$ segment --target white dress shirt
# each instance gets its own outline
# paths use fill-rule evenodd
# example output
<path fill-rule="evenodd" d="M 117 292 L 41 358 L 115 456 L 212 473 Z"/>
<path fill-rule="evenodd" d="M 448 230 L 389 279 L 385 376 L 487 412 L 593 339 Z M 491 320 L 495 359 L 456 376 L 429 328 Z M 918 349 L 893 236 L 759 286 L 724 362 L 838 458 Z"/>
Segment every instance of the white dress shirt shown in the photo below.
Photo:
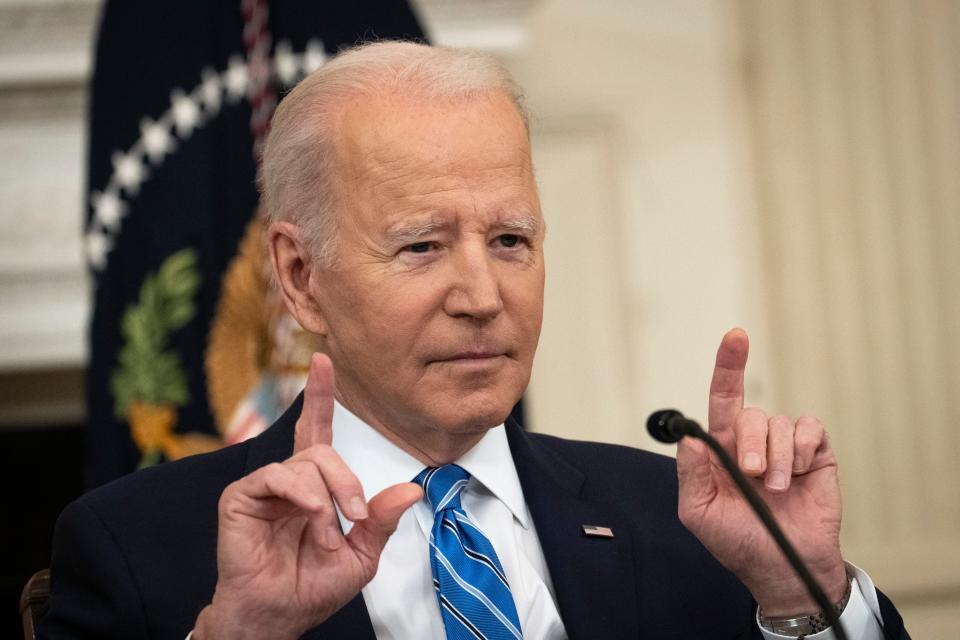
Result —
<path fill-rule="evenodd" d="M 477 445 L 456 462 L 472 476 L 461 494 L 461 505 L 490 540 L 502 565 L 513 595 L 524 638 L 559 640 L 567 637 L 558 611 L 548 570 L 533 523 L 525 502 L 504 429 L 497 427 L 488 431 Z M 375 578 L 361 590 L 378 640 L 446 639 L 445 632 L 432 581 L 428 542 L 434 519 L 432 509 L 424 498 L 401 517 L 397 529 L 384 548 Z M 334 410 L 332 446 L 359 479 L 368 500 L 385 488 L 397 483 L 412 481 L 425 466 L 337 403 Z M 347 532 L 352 524 L 341 515 L 341 522 Z"/>
<path fill-rule="evenodd" d="M 460 498 L 463 508 L 489 538 L 499 558 L 511 588 L 524 637 L 533 640 L 564 640 L 567 636 L 558 611 L 551 579 L 533 522 L 523 495 L 503 426 L 490 429 L 478 443 L 456 463 L 472 475 Z M 376 575 L 361 591 L 378 640 L 447 639 L 432 582 L 428 542 L 434 519 L 430 505 L 423 499 L 402 515 L 395 533 L 390 537 L 382 553 Z M 393 484 L 411 481 L 425 466 L 336 402 L 334 412 L 332 446 L 361 482 L 367 500 Z M 861 569 L 847 564 L 853 579 L 850 598 L 840 618 L 850 640 L 882 640 L 880 610 L 873 582 Z M 829 630 L 807 636 L 808 640 L 834 640 L 834 634 Z M 779 640 L 789 638 L 760 628 L 766 640 Z M 345 533 L 353 525 L 339 513 Z"/>

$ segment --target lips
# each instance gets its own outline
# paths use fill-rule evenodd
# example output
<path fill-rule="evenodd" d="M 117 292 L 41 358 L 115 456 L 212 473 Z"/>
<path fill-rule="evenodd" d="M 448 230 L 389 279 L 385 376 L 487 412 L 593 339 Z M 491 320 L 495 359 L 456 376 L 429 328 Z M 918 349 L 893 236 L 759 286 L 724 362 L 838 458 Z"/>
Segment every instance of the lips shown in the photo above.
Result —
<path fill-rule="evenodd" d="M 437 362 L 479 361 L 489 360 L 506 355 L 502 352 L 472 351 L 468 351 L 437 358 L 432 361 Z"/>
<path fill-rule="evenodd" d="M 453 352 L 442 353 L 436 354 L 429 358 L 429 362 L 441 363 L 445 362 L 456 363 L 468 363 L 472 362 L 477 363 L 488 362 L 500 357 L 508 356 L 506 350 L 486 348 L 480 349 L 471 349 Z"/>

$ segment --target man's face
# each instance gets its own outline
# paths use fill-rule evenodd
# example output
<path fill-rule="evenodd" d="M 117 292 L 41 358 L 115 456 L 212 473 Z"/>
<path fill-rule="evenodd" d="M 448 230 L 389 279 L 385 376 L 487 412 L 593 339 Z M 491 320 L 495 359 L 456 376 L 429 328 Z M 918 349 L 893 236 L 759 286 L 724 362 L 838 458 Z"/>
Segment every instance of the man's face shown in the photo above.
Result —
<path fill-rule="evenodd" d="M 504 94 L 453 102 L 398 96 L 359 100 L 345 107 L 338 123 L 335 164 L 339 227 L 335 266 L 313 270 L 309 287 L 324 320 L 324 346 L 335 363 L 338 399 L 376 427 L 385 428 L 416 448 L 430 449 L 435 440 L 474 436 L 503 421 L 528 383 L 541 324 L 544 277 L 542 245 L 544 230 L 525 128 L 514 106 Z"/>

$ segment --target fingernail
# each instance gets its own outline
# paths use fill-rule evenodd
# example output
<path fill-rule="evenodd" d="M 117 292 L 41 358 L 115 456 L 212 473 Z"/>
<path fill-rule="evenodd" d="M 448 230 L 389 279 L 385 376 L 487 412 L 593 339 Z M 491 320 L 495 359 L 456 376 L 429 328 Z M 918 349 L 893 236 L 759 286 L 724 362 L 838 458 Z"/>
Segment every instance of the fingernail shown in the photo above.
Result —
<path fill-rule="evenodd" d="M 330 526 L 325 530 L 324 537 L 327 548 L 331 550 L 339 548 L 341 537 L 341 531 L 336 527 Z"/>
<path fill-rule="evenodd" d="M 793 463 L 793 471 L 798 472 L 802 471 L 803 467 L 803 459 L 798 456 L 796 456 Z"/>
<path fill-rule="evenodd" d="M 761 457 L 756 452 L 749 452 L 743 456 L 743 465 L 746 470 L 751 471 L 760 471 L 762 467 Z"/>
<path fill-rule="evenodd" d="M 767 484 L 769 488 L 776 490 L 782 490 L 786 488 L 787 484 L 787 478 L 785 473 L 781 471 L 774 471 L 767 477 Z"/>
<path fill-rule="evenodd" d="M 350 499 L 350 510 L 352 514 L 352 519 L 357 520 L 363 519 L 367 517 L 368 513 L 365 501 L 360 496 L 355 496 Z"/>

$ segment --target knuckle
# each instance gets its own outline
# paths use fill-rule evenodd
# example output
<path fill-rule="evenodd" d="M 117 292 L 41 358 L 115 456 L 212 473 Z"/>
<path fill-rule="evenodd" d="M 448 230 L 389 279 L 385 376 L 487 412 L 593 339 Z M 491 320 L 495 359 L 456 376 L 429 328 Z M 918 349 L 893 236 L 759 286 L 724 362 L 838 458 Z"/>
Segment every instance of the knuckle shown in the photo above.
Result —
<path fill-rule="evenodd" d="M 787 469 L 792 467 L 795 457 L 792 449 L 774 449 L 769 452 L 768 456 L 770 460 L 770 466 L 780 469 Z"/>
<path fill-rule="evenodd" d="M 769 419 L 769 424 L 772 429 L 783 430 L 793 430 L 794 426 L 794 421 L 786 415 L 775 415 Z"/>
<path fill-rule="evenodd" d="M 797 442 L 810 446 L 815 446 L 825 440 L 827 435 L 824 425 L 816 418 L 808 416 L 803 416 L 797 420 L 796 431 L 796 438 Z"/>
<path fill-rule="evenodd" d="M 323 464 L 335 464 L 340 461 L 340 454 L 335 451 L 333 447 L 328 444 L 321 444 L 323 443 L 312 446 L 311 456 L 318 465 Z"/>
<path fill-rule="evenodd" d="M 304 469 L 309 468 L 321 469 L 327 463 L 333 450 L 329 445 L 323 444 L 315 444 L 301 451 L 287 460 L 287 463 L 299 463 L 300 467 Z"/>
<path fill-rule="evenodd" d="M 322 518 L 326 518 L 332 514 L 333 510 L 332 505 L 330 505 L 328 501 L 321 501 L 313 510 L 314 515 Z"/>
<path fill-rule="evenodd" d="M 338 456 L 331 446 L 323 443 L 312 445 L 312 446 L 302 452 L 303 457 L 319 467 L 323 466 L 336 456 Z"/>
<path fill-rule="evenodd" d="M 334 450 L 330 444 L 324 443 L 319 443 L 312 446 L 311 449 L 314 455 L 328 455 L 332 454 L 336 455 Z"/>
<path fill-rule="evenodd" d="M 759 420 L 761 419 L 765 421 L 767 420 L 767 414 L 761 409 L 757 407 L 752 406 L 746 407 L 741 411 L 741 415 L 744 419 Z"/>
<path fill-rule="evenodd" d="M 802 432 L 798 432 L 795 438 L 795 447 L 807 450 L 814 448 L 818 445 L 821 439 L 814 434 Z"/>
<path fill-rule="evenodd" d="M 331 490 L 338 500 L 344 500 L 355 496 L 362 495 L 362 489 L 359 481 L 352 477 L 338 477 L 333 479 L 329 484 Z"/>
<path fill-rule="evenodd" d="M 301 478 L 308 478 L 318 475 L 318 471 L 315 465 L 311 461 L 303 459 L 299 459 L 295 460 L 291 460 L 283 464 L 285 467 Z"/>

